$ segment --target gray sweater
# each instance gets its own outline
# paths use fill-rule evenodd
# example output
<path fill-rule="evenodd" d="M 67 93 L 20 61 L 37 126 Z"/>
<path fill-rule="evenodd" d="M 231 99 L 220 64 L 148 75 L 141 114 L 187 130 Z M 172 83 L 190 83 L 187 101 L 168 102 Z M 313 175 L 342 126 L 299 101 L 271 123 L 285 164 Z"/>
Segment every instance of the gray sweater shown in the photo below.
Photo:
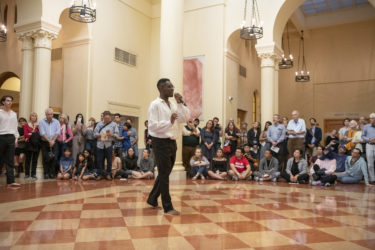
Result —
<path fill-rule="evenodd" d="M 272 172 L 277 172 L 279 167 L 279 165 L 278 160 L 274 157 L 271 158 L 270 163 L 271 164 L 267 165 L 267 161 L 265 157 L 263 157 L 260 161 L 259 168 L 259 172 L 263 174 L 267 171 L 272 170 Z"/>
<path fill-rule="evenodd" d="M 146 161 L 146 159 L 142 158 L 139 162 L 138 165 L 139 169 L 143 172 L 147 172 L 149 171 L 154 172 L 154 167 L 153 160 L 150 158 L 149 157 Z"/>
<path fill-rule="evenodd" d="M 303 174 L 307 174 L 307 161 L 305 159 L 301 158 L 298 163 L 299 175 Z M 287 174 L 291 175 L 291 171 L 294 159 L 294 157 L 292 157 L 288 160 L 287 164 L 286 171 Z"/>

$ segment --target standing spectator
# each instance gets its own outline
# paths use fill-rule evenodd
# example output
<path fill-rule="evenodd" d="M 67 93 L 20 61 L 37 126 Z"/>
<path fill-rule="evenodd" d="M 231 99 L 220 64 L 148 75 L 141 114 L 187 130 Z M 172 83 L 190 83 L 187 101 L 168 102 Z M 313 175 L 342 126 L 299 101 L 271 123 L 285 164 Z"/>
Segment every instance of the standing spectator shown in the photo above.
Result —
<path fill-rule="evenodd" d="M 287 128 L 289 136 L 288 141 L 288 152 L 290 153 L 295 152 L 296 148 L 301 150 L 301 155 L 303 158 L 305 146 L 304 144 L 304 140 L 306 132 L 306 127 L 305 122 L 303 119 L 299 118 L 299 112 L 295 110 L 295 111 L 292 112 L 292 120 L 289 121 Z"/>
<path fill-rule="evenodd" d="M 363 142 L 362 136 L 362 132 L 364 128 L 365 124 L 361 123 L 362 124 L 358 124 L 358 129 L 353 138 L 352 139 L 353 144 L 354 142 L 355 148 L 361 149 L 359 150 L 362 152 L 362 156 L 365 158 L 363 147 L 362 145 L 364 141 Z"/>
<path fill-rule="evenodd" d="M 57 173 L 59 166 L 58 164 L 64 152 L 66 147 L 72 148 L 72 144 L 73 134 L 70 125 L 69 125 L 67 116 L 65 114 L 61 114 L 59 117 L 60 127 L 60 134 L 57 140 L 58 140 L 58 150 L 56 155 L 55 156 L 57 165 L 56 166 L 55 173 Z"/>
<path fill-rule="evenodd" d="M 247 138 L 248 133 L 247 129 L 248 125 L 246 122 L 242 122 L 241 125 L 240 131 L 238 135 L 240 140 L 240 147 L 243 148 L 244 148 L 244 146 L 248 144 L 248 136 Z"/>
<path fill-rule="evenodd" d="M 278 163 L 281 165 L 280 166 L 280 170 L 283 171 L 285 170 L 289 154 L 287 144 L 288 146 L 289 133 L 288 135 L 287 127 L 289 122 L 287 117 L 283 117 L 282 120 L 282 124 L 283 124 L 286 131 L 285 135 L 285 139 L 284 140 L 281 144 L 281 152 L 283 161 Z"/>
<path fill-rule="evenodd" d="M 1 163 L 5 163 L 6 165 L 7 185 L 10 186 L 17 187 L 21 185 L 15 182 L 14 173 L 14 162 L 15 146 L 17 146 L 17 140 L 19 136 L 17 125 L 18 125 L 17 120 L 17 114 L 13 111 L 11 109 L 13 98 L 12 96 L 4 96 L 1 98 L 0 117 L 0 159 L 2 159 Z"/>
<path fill-rule="evenodd" d="M 138 157 L 138 135 L 137 131 L 134 127 L 131 120 L 129 119 L 128 118 L 126 122 L 127 122 L 132 126 L 128 134 L 130 137 L 131 146 L 134 150 L 136 156 Z"/>
<path fill-rule="evenodd" d="M 268 147 L 271 151 L 272 155 L 277 159 L 282 169 L 284 164 L 285 158 L 283 143 L 285 139 L 286 133 L 286 129 L 284 125 L 280 123 L 280 115 L 276 114 L 273 117 L 273 123 L 272 125 L 268 127 L 267 138 L 268 144 L 267 149 Z"/>
<path fill-rule="evenodd" d="M 322 132 L 321 128 L 317 127 L 316 124 L 317 122 L 315 118 L 310 118 L 310 125 L 311 125 L 310 129 L 307 130 L 305 139 L 306 149 L 307 149 L 308 159 L 311 157 L 316 155 L 316 149 L 318 145 L 320 145 L 321 139 L 322 141 Z"/>
<path fill-rule="evenodd" d="M 94 134 L 94 130 L 95 126 L 96 123 L 94 118 L 91 117 L 89 120 L 88 125 L 86 129 L 86 138 L 85 149 L 89 151 L 92 156 L 94 156 L 96 151 L 96 138 Z"/>
<path fill-rule="evenodd" d="M 250 147 L 254 146 L 252 145 L 256 145 L 260 146 L 260 142 L 259 139 L 261 131 L 260 124 L 259 122 L 255 122 L 254 121 L 253 126 L 247 133 L 247 141 Z"/>
<path fill-rule="evenodd" d="M 215 153 L 220 147 L 221 149 L 221 139 L 223 135 L 222 127 L 220 123 L 219 125 L 219 119 L 218 117 L 214 117 L 212 121 L 213 121 L 213 127 L 215 135 L 214 149 Z"/>
<path fill-rule="evenodd" d="M 57 139 L 60 135 L 61 131 L 60 130 L 60 122 L 53 118 L 53 110 L 49 107 L 45 112 L 46 117 L 39 123 L 39 130 L 41 138 L 41 146 L 43 162 L 44 174 L 44 179 L 53 178 L 55 174 L 56 160 L 56 156 L 59 151 Z"/>
<path fill-rule="evenodd" d="M 119 157 L 123 156 L 122 155 L 123 143 L 121 139 L 123 132 L 123 125 L 121 122 L 121 116 L 119 113 L 115 113 L 117 114 L 114 114 L 114 122 L 116 123 L 118 130 L 118 134 L 116 134 L 117 139 L 114 141 L 113 150 L 118 152 Z"/>
<path fill-rule="evenodd" d="M 234 156 L 230 158 L 230 169 L 228 173 L 232 178 L 232 180 L 236 181 L 241 180 L 251 180 L 251 177 L 252 173 L 250 165 L 248 161 L 243 155 L 244 151 L 240 148 L 237 148 Z"/>
<path fill-rule="evenodd" d="M 285 172 L 281 172 L 281 177 L 285 179 L 287 182 L 291 183 L 308 184 L 309 180 L 309 176 L 307 170 L 307 161 L 303 158 L 302 157 L 302 150 L 298 149 L 296 149 L 293 154 L 293 157 L 290 158 L 287 163 L 286 170 Z"/>
<path fill-rule="evenodd" d="M 75 163 L 78 153 L 83 152 L 85 145 L 85 137 L 87 129 L 85 124 L 83 115 L 79 113 L 79 114 L 76 115 L 76 118 L 72 127 L 73 138 L 72 143 L 72 156 Z"/>
<path fill-rule="evenodd" d="M 368 170 L 370 182 L 373 184 L 375 183 L 374 165 L 375 157 L 375 113 L 371 113 L 370 116 L 370 123 L 366 125 L 365 126 L 362 133 L 362 138 L 363 140 L 366 144 L 366 154 L 368 166 Z"/>
<path fill-rule="evenodd" d="M 201 146 L 203 155 L 210 161 L 213 157 L 215 153 L 214 143 L 217 141 L 216 138 L 216 133 L 215 133 L 212 120 L 208 120 L 210 121 L 207 121 L 205 128 L 202 128 L 201 133 Z"/>
<path fill-rule="evenodd" d="M 112 180 L 111 176 L 112 172 L 112 154 L 113 148 L 112 143 L 116 138 L 116 134 L 118 134 L 118 127 L 115 123 L 111 121 L 111 114 L 109 111 L 103 112 L 103 120 L 98 123 L 94 131 L 94 133 L 97 139 L 97 157 L 96 155 L 98 175 L 97 180 L 101 180 L 104 176 L 107 180 Z M 108 164 L 106 169 L 104 172 L 104 164 L 106 158 Z"/>
<path fill-rule="evenodd" d="M 187 123 L 183 128 L 182 135 L 183 133 L 183 141 L 182 156 L 183 164 L 187 173 L 190 173 L 190 160 L 193 155 L 194 155 L 195 151 L 195 150 L 199 144 L 200 132 L 194 125 L 193 121 L 190 119 Z"/>
<path fill-rule="evenodd" d="M 348 153 L 352 152 L 351 151 L 355 146 L 353 139 L 355 135 L 357 132 L 357 127 L 358 125 L 356 121 L 355 120 L 351 120 L 349 124 L 349 129 L 346 131 L 344 136 L 342 140 L 345 144 L 346 150 L 347 148 Z"/>
<path fill-rule="evenodd" d="M 129 148 L 131 148 L 131 144 L 130 139 L 129 132 L 131 129 L 131 124 L 130 124 L 127 122 L 125 122 L 123 126 L 122 135 L 122 137 L 120 138 L 122 141 L 122 158 L 124 158 L 125 157 L 127 153 Z"/>
<path fill-rule="evenodd" d="M 201 128 L 199 126 L 200 122 L 199 118 L 195 118 L 194 120 L 194 124 L 195 128 L 197 128 L 200 132 L 201 130 Z"/>
<path fill-rule="evenodd" d="M 230 121 L 227 126 L 225 130 L 225 135 L 226 143 L 224 144 L 228 144 L 229 141 L 230 151 L 230 152 L 228 155 L 229 158 L 233 156 L 235 153 L 237 146 L 237 142 L 238 138 L 237 133 L 239 131 L 236 127 L 233 121 Z"/>
<path fill-rule="evenodd" d="M 25 161 L 26 145 L 24 133 L 24 126 L 27 122 L 25 118 L 21 117 L 18 120 L 18 128 L 19 136 L 17 140 L 17 145 L 15 149 L 15 153 L 14 162 L 15 168 L 17 172 L 16 177 L 17 178 L 19 177 L 21 172 L 23 172 L 23 164 Z"/>
<path fill-rule="evenodd" d="M 344 138 L 346 133 L 349 129 L 350 118 L 349 120 L 349 118 L 345 118 L 343 123 L 344 125 L 344 127 L 340 128 L 339 133 L 338 131 L 339 135 L 339 138 L 340 144 L 345 144 L 341 142 L 345 139 Z"/>
<path fill-rule="evenodd" d="M 269 121 L 268 120 L 265 124 L 264 130 L 260 133 L 259 140 L 261 146 L 260 147 L 260 158 L 263 158 L 266 150 L 269 149 L 270 144 L 268 142 L 268 137 L 267 139 L 268 133 L 268 131 L 269 127 L 273 124 Z"/>
<path fill-rule="evenodd" d="M 36 170 L 37 164 L 40 148 L 40 139 L 39 128 L 37 122 L 37 113 L 33 112 L 30 115 L 29 123 L 24 124 L 24 133 L 26 144 L 26 150 L 25 173 L 25 178 L 29 178 L 30 176 L 30 164 L 31 166 L 31 178 L 36 179 Z"/>
<path fill-rule="evenodd" d="M 144 124 L 146 128 L 144 132 L 144 140 L 145 148 L 149 149 L 150 151 L 152 147 L 152 141 L 151 137 L 148 132 L 148 121 L 147 119 L 144 123 Z"/>
<path fill-rule="evenodd" d="M 339 143 L 339 138 L 337 136 L 337 131 L 334 129 L 327 135 L 326 140 L 326 147 L 331 147 L 333 151 L 333 152 L 338 152 L 338 148 L 340 144 Z"/>

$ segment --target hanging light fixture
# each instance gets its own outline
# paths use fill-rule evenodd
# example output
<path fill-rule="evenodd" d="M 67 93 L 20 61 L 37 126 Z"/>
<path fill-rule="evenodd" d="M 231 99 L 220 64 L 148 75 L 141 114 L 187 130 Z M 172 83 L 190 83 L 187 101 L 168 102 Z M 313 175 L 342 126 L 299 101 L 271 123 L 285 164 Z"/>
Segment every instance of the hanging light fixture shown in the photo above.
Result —
<path fill-rule="evenodd" d="M 249 1 L 245 0 L 244 14 L 244 18 L 241 27 L 240 36 L 242 39 L 249 40 L 255 40 L 259 39 L 263 37 L 263 21 L 260 20 L 258 7 L 257 2 L 256 0 L 252 0 L 251 19 L 250 18 L 251 22 L 248 27 L 247 25 L 246 27 L 247 8 L 248 2 Z"/>
<path fill-rule="evenodd" d="M 3 20 L 3 16 L 1 8 L 1 5 L 0 8 L 0 42 L 6 42 L 7 38 L 7 29 L 5 25 L 5 20 Z"/>
<path fill-rule="evenodd" d="M 281 61 L 279 64 L 279 69 L 288 69 L 293 67 L 293 57 L 291 53 L 290 52 L 289 35 L 288 26 L 288 22 L 286 27 L 287 29 L 287 36 L 288 54 L 288 59 L 283 53 Z M 282 38 L 282 46 L 285 54 L 284 41 L 283 36 Z"/>
<path fill-rule="evenodd" d="M 69 16 L 72 20 L 83 23 L 91 23 L 96 21 L 96 4 L 91 0 L 72 0 L 70 9 L 69 10 Z"/>
<path fill-rule="evenodd" d="M 301 32 L 301 36 L 299 44 L 298 66 L 296 73 L 295 80 L 297 82 L 306 82 L 310 81 L 310 74 L 307 68 L 305 60 L 304 51 L 304 42 L 303 29 Z M 302 47 L 302 63 L 300 66 L 301 52 L 300 54 L 301 49 Z"/>

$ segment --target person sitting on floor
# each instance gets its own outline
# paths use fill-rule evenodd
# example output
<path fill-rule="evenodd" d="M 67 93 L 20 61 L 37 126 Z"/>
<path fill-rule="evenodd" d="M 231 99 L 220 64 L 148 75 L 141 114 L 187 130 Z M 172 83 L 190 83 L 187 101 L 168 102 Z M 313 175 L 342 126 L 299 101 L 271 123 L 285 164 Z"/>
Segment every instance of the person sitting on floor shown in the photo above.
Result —
<path fill-rule="evenodd" d="M 347 157 L 346 161 L 345 162 L 345 172 L 336 174 L 339 181 L 343 184 L 358 184 L 364 177 L 365 183 L 366 185 L 370 185 L 368 176 L 367 167 L 365 160 L 361 157 L 361 151 L 357 148 L 353 148 L 351 156 Z"/>
<path fill-rule="evenodd" d="M 68 180 L 70 179 L 72 175 L 72 171 L 74 166 L 74 160 L 71 154 L 71 149 L 69 148 L 65 148 L 64 153 L 60 160 L 60 168 L 57 177 L 58 180 Z"/>
<path fill-rule="evenodd" d="M 122 162 L 120 156 L 120 150 L 113 150 L 112 153 L 112 177 L 115 178 L 126 178 L 128 177 L 122 167 Z M 107 162 L 105 159 L 105 167 L 107 167 Z"/>
<path fill-rule="evenodd" d="M 95 179 L 95 178 L 94 174 L 90 173 L 87 167 L 87 163 L 85 159 L 85 157 L 83 153 L 79 153 L 76 162 L 75 167 L 73 171 L 73 179 L 76 180 L 84 180 Z"/>
<path fill-rule="evenodd" d="M 142 157 L 139 162 L 138 164 L 139 172 L 141 175 L 138 177 L 136 178 L 143 179 L 150 179 L 154 178 L 154 164 L 152 158 L 150 158 L 150 151 L 149 149 L 145 148 L 142 153 Z"/>
<path fill-rule="evenodd" d="M 127 151 L 126 156 L 124 160 L 123 168 L 125 169 L 125 173 L 128 177 L 129 178 L 130 176 L 134 178 L 138 179 L 141 177 L 141 173 L 139 171 L 137 161 L 138 161 L 138 157 L 135 154 L 135 152 L 133 148 L 131 146 Z"/>
<path fill-rule="evenodd" d="M 244 152 L 242 148 L 237 148 L 235 152 L 235 155 L 230 158 L 230 169 L 228 173 L 232 178 L 232 180 L 236 181 L 241 180 L 251 180 L 251 175 L 252 173 L 250 165 L 247 159 L 243 156 Z"/>
<path fill-rule="evenodd" d="M 194 156 L 191 158 L 190 162 L 191 170 L 191 174 L 192 180 L 197 180 L 200 176 L 202 180 L 205 180 L 205 176 L 206 178 L 208 174 L 209 164 L 209 162 L 205 156 L 203 156 L 201 148 L 196 148 Z"/>
<path fill-rule="evenodd" d="M 338 173 L 346 172 L 345 171 L 345 163 L 348 156 L 346 152 L 346 148 L 345 145 L 340 145 L 338 149 L 338 153 L 333 152 L 334 157 L 336 160 L 336 168 L 335 172 Z"/>
<path fill-rule="evenodd" d="M 309 180 L 309 176 L 307 173 L 307 162 L 306 160 L 302 158 L 302 150 L 298 149 L 296 149 L 293 154 L 293 157 L 292 157 L 288 160 L 286 170 L 285 172 L 281 172 L 281 177 L 283 177 L 287 182 L 291 183 L 308 184 Z"/>
<path fill-rule="evenodd" d="M 319 146 L 316 147 L 316 155 L 312 156 L 309 160 L 309 163 L 311 167 L 321 156 L 322 158 L 324 148 L 323 147 L 319 145 Z"/>
<path fill-rule="evenodd" d="M 259 171 L 254 172 L 255 180 L 258 181 L 269 181 L 276 182 L 280 174 L 279 169 L 279 164 L 278 160 L 274 157 L 273 158 L 271 150 L 267 149 L 264 154 L 264 156 L 260 161 L 259 167 Z"/>
<path fill-rule="evenodd" d="M 257 145 L 249 146 L 251 145 L 245 145 L 244 148 L 244 157 L 249 161 L 252 173 L 253 176 L 255 171 L 258 171 L 259 167 L 259 163 L 260 153 L 259 146 Z"/>
<path fill-rule="evenodd" d="M 332 174 L 336 171 L 336 159 L 335 159 L 331 148 L 327 148 L 323 150 L 323 155 L 315 162 L 314 166 L 310 169 L 310 173 L 312 177 L 312 185 L 317 186 L 321 185 L 328 186 L 334 185 L 335 182 L 337 178 L 337 176 Z"/>
<path fill-rule="evenodd" d="M 223 150 L 220 148 L 219 148 L 216 153 L 216 157 L 214 157 L 211 161 L 210 171 L 209 169 L 208 171 L 208 175 L 213 179 L 221 180 L 225 180 L 227 178 L 228 164 L 227 160 L 224 156 Z"/>

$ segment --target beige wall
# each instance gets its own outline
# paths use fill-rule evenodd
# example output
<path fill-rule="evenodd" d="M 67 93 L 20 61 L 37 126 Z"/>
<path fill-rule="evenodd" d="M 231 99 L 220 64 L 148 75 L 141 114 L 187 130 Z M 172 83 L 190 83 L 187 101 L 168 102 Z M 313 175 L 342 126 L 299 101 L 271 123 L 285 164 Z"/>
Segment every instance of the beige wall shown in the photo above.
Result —
<path fill-rule="evenodd" d="M 296 83 L 294 80 L 295 68 L 288 70 L 280 70 L 279 74 L 280 114 L 290 117 L 291 110 L 298 108 L 304 118 L 315 117 L 323 128 L 323 120 L 331 118 L 358 117 L 363 115 L 368 116 L 369 112 L 374 112 L 375 100 L 375 20 L 363 22 L 347 24 L 311 30 L 309 37 L 305 39 L 306 50 L 305 53 L 307 62 L 312 78 L 309 83 Z M 292 53 L 297 61 L 298 45 L 298 37 L 293 34 L 291 42 Z"/>

